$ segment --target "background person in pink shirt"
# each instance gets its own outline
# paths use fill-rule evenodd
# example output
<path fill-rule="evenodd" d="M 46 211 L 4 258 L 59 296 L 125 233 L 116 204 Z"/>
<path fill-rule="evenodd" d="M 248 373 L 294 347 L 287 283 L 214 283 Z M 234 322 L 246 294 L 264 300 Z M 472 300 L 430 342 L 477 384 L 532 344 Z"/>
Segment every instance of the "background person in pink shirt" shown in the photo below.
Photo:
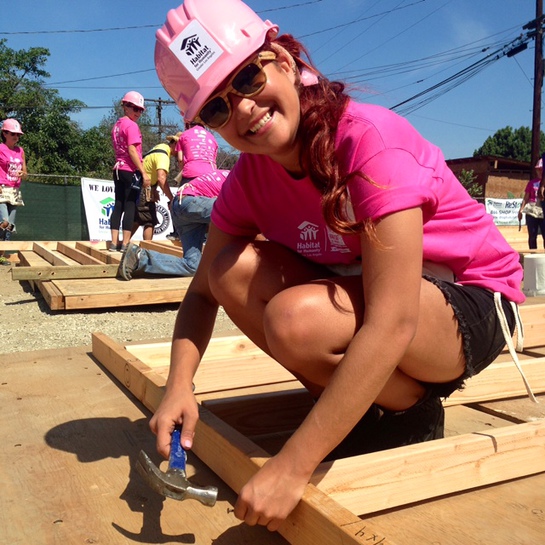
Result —
<path fill-rule="evenodd" d="M 23 134 L 20 123 L 15 119 L 10 118 L 3 121 L 1 128 L 0 159 L 0 241 L 6 241 L 11 240 L 12 233 L 16 231 L 15 220 L 18 207 L 24 205 L 20 189 L 21 182 L 27 175 L 25 155 L 23 148 L 18 145 L 19 139 Z M 11 265 L 10 261 L 4 257 L 3 252 L 0 252 L 0 265 Z"/>
<path fill-rule="evenodd" d="M 234 515 L 250 525 L 261 524 L 274 532 L 297 505 L 313 472 L 323 460 L 442 438 L 444 413 L 441 401 L 496 359 L 517 327 L 517 303 L 523 302 L 519 256 L 508 245 L 481 204 L 472 199 L 447 166 L 440 150 L 422 137 L 406 120 L 383 108 L 353 102 L 341 82 L 328 80 L 312 65 L 302 44 L 290 35 L 279 36 L 279 26 L 263 20 L 240 0 L 186 0 L 183 6 L 169 12 L 166 23 L 157 33 L 155 60 L 159 78 L 186 120 L 199 120 L 242 153 L 214 204 L 211 227 L 200 265 L 181 304 L 173 336 L 170 370 L 163 401 L 150 421 L 160 454 L 168 456 L 171 431 L 182 422 L 182 447 L 191 448 L 199 412 L 191 384 L 211 335 L 220 304 L 240 329 L 302 382 L 316 401 L 309 414 L 277 454 L 269 459 L 241 490 Z"/>
<path fill-rule="evenodd" d="M 150 187 L 151 181 L 143 166 L 142 159 L 142 135 L 137 123 L 145 109 L 143 96 L 135 91 L 129 91 L 123 96 L 122 103 L 124 114 L 114 125 L 112 129 L 112 142 L 115 154 L 115 163 L 113 169 L 113 174 L 115 197 L 115 203 L 110 219 L 111 236 L 110 251 L 124 251 L 129 243 L 131 238 L 137 202 L 141 193 L 131 187 L 136 178 L 140 177 L 143 181 L 143 187 Z M 121 227 L 123 240 L 119 241 L 119 231 Z"/>
<path fill-rule="evenodd" d="M 185 122 L 185 131 L 181 134 L 175 151 L 180 173 L 176 178 L 179 188 L 202 175 L 210 173 L 217 170 L 217 159 L 218 145 L 214 135 L 200 124 L 196 122 Z M 167 237 L 171 239 L 181 238 L 180 234 L 175 230 Z"/>
<path fill-rule="evenodd" d="M 179 139 L 175 150 L 178 163 L 182 175 L 180 186 L 203 174 L 205 174 L 217 169 L 216 161 L 218 149 L 218 145 L 214 135 L 200 124 L 193 122 L 185 122 L 185 130 L 181 135 Z"/>
<path fill-rule="evenodd" d="M 522 203 L 518 215 L 519 223 L 522 219 L 524 213 L 528 234 L 528 243 L 529 249 L 537 249 L 537 240 L 540 229 L 543 241 L 543 246 L 545 249 L 545 220 L 541 201 L 538 197 L 538 193 L 543 171 L 543 161 L 541 157 L 535 167 L 537 177 L 529 181 L 526 187 Z"/>

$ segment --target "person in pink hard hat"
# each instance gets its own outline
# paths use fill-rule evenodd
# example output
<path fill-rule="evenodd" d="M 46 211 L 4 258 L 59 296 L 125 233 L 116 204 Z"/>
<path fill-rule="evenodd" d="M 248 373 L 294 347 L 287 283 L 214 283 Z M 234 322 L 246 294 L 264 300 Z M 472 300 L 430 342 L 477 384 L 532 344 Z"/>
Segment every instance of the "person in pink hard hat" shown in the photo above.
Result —
<path fill-rule="evenodd" d="M 24 206 L 20 188 L 22 180 L 27 177 L 27 170 L 24 150 L 19 144 L 19 138 L 24 134 L 19 123 L 16 119 L 8 118 L 3 121 L 1 128 L 0 159 L 0 241 L 8 241 L 16 230 L 15 220 L 18 207 Z M 4 253 L 0 251 L 0 265 L 11 265 L 10 261 L 4 257 Z"/>
<path fill-rule="evenodd" d="M 444 425 L 443 399 L 464 385 L 466 379 L 486 368 L 508 344 L 516 359 L 511 335 L 521 331 L 517 305 L 523 302 L 519 256 L 508 245 L 481 204 L 472 199 L 447 166 L 441 151 L 422 137 L 408 122 L 385 108 L 353 102 L 341 81 L 330 81 L 313 66 L 303 45 L 289 34 L 280 36 L 278 26 L 262 19 L 240 0 L 190 0 L 168 13 L 165 25 L 157 32 L 155 59 L 158 76 L 186 120 L 202 122 L 242 153 L 221 190 L 213 208 L 209 234 L 200 264 L 180 306 L 174 330 L 169 374 L 163 399 L 150 422 L 160 454 L 168 456 L 170 435 L 175 425 L 183 424 L 181 446 L 191 449 L 199 412 L 191 383 L 208 344 L 219 305 L 251 340 L 298 378 L 315 400 L 312 410 L 282 448 L 241 488 L 234 515 L 249 524 L 277 530 L 298 503 L 314 471 L 321 461 L 442 438 Z"/>
<path fill-rule="evenodd" d="M 218 149 L 218 144 L 213 134 L 200 124 L 193 122 L 185 122 L 185 131 L 181 134 L 176 147 L 177 161 L 182 174 L 180 186 L 202 175 L 217 170 L 217 166 L 216 162 Z"/>
<path fill-rule="evenodd" d="M 524 214 L 528 233 L 528 245 L 529 249 L 537 249 L 537 240 L 540 230 L 543 240 L 543 246 L 545 249 L 545 220 L 541 200 L 538 196 L 538 193 L 543 171 L 543 162 L 541 157 L 535 167 L 536 177 L 530 180 L 526 186 L 524 196 L 518 214 L 519 224 Z"/>
<path fill-rule="evenodd" d="M 115 203 L 110 218 L 111 240 L 109 247 L 109 251 L 124 251 L 130 242 L 137 204 L 141 187 L 150 187 L 151 181 L 149 174 L 144 170 L 142 154 L 142 137 L 140 129 L 137 123 L 145 109 L 143 96 L 135 91 L 128 91 L 121 100 L 124 115 L 114 125 L 111 132 L 115 158 L 113 173 L 115 197 Z M 119 238 L 119 232 L 121 228 L 122 232 L 121 242 Z"/>

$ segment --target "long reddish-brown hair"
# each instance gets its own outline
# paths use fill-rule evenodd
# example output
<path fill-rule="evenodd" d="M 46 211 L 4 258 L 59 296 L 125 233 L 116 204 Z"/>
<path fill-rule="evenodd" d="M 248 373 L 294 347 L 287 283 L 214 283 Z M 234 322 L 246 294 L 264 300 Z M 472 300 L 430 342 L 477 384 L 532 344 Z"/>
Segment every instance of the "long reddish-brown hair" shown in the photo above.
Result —
<path fill-rule="evenodd" d="M 345 91 L 345 84 L 338 81 L 330 81 L 315 68 L 305 47 L 291 35 L 285 34 L 275 39 L 274 42 L 284 48 L 294 59 L 299 72 L 310 67 L 318 76 L 318 84 L 306 86 L 300 85 L 299 90 L 301 113 L 301 119 L 298 132 L 298 138 L 301 143 L 300 162 L 305 172 L 322 195 L 322 211 L 327 224 L 335 231 L 341 234 L 352 234 L 364 231 L 372 236 L 374 230 L 371 221 L 355 221 L 347 216 L 347 205 L 348 197 L 347 184 L 349 179 L 356 175 L 366 178 L 362 173 L 342 172 L 335 149 L 335 141 L 338 124 L 350 98 Z"/>

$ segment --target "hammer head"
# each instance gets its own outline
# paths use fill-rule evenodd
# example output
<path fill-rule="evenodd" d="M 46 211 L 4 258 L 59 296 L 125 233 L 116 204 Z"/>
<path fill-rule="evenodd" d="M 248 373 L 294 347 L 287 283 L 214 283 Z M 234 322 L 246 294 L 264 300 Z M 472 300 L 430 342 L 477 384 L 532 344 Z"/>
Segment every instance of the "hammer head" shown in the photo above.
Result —
<path fill-rule="evenodd" d="M 187 499 L 195 499 L 208 506 L 213 506 L 217 500 L 218 489 L 212 486 L 204 487 L 195 486 L 187 479 L 185 469 L 186 454 L 180 443 L 180 431 L 177 427 L 172 434 L 171 449 L 169 460 L 169 466 L 166 472 L 162 472 L 151 460 L 144 451 L 140 451 L 136 467 L 138 472 L 153 490 L 164 496 L 181 501 Z"/>

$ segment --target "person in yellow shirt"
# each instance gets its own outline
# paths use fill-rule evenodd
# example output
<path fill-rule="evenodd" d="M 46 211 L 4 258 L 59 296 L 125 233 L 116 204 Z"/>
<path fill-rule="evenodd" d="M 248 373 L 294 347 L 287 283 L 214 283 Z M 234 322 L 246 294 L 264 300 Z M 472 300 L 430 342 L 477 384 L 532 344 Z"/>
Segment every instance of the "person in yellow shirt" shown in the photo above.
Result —
<path fill-rule="evenodd" d="M 145 154 L 143 158 L 143 165 L 145 172 L 151 177 L 151 184 L 149 188 L 142 188 L 136 211 L 133 229 L 133 235 L 141 225 L 143 228 L 143 240 L 152 240 L 155 225 L 158 223 L 156 211 L 156 203 L 159 199 L 158 187 L 159 186 L 169 201 L 173 201 L 173 195 L 168 184 L 168 175 L 170 168 L 170 160 L 179 139 L 179 135 L 174 135 L 166 137 L 166 143 L 162 143 L 158 144 Z"/>

